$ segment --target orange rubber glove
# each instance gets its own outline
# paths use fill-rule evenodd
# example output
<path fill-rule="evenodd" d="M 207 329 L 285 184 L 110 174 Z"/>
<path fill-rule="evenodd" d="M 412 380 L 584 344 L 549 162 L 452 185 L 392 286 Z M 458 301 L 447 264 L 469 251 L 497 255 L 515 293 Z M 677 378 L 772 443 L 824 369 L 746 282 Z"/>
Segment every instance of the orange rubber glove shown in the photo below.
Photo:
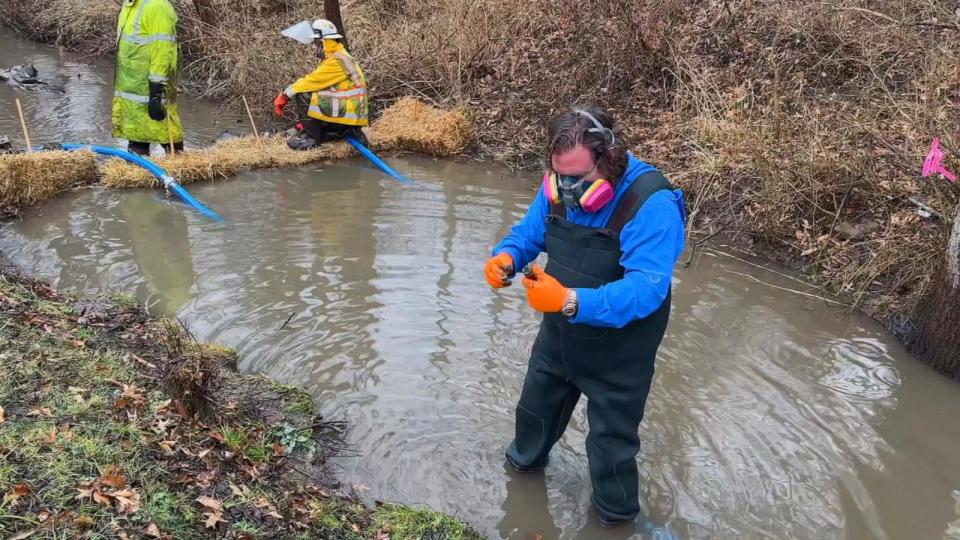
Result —
<path fill-rule="evenodd" d="M 545 273 L 539 265 L 534 264 L 528 277 L 524 277 L 522 281 L 523 285 L 526 289 L 528 302 L 531 307 L 539 312 L 548 313 L 560 312 L 565 304 L 570 291 L 553 277 Z"/>
<path fill-rule="evenodd" d="M 485 264 L 484 271 L 485 279 L 490 286 L 495 289 L 505 287 L 511 284 L 509 277 L 514 273 L 514 262 L 511 256 L 507 252 L 502 252 L 495 256 L 488 259 Z"/>
<path fill-rule="evenodd" d="M 290 99 L 281 91 L 278 95 L 273 102 L 274 106 L 274 115 L 283 117 L 283 110 Z"/>

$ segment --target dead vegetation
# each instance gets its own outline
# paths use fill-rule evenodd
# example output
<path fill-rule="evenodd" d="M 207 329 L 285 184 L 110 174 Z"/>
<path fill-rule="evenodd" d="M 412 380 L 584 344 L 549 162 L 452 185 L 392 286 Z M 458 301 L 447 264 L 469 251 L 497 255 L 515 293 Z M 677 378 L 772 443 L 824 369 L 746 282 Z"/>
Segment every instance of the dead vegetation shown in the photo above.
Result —
<path fill-rule="evenodd" d="M 232 138 L 203 149 L 180 152 L 170 157 L 157 160 L 158 164 L 182 184 L 227 179 L 246 169 L 301 166 L 318 161 L 344 159 L 352 155 L 355 151 L 346 143 L 340 142 L 325 144 L 316 149 L 305 151 L 292 150 L 287 146 L 285 136 L 263 136 L 260 141 L 252 136 Z M 111 159 L 103 165 L 103 185 L 114 188 L 137 187 L 148 187 L 157 185 L 157 180 L 148 172 L 140 167 L 118 159 Z"/>
<path fill-rule="evenodd" d="M 92 152 L 84 151 L 69 152 L 63 151 L 47 151 L 25 154 L 0 154 L 0 209 L 11 208 L 15 210 L 47 199 L 72 186 L 94 183 L 98 174 L 96 161 Z"/>

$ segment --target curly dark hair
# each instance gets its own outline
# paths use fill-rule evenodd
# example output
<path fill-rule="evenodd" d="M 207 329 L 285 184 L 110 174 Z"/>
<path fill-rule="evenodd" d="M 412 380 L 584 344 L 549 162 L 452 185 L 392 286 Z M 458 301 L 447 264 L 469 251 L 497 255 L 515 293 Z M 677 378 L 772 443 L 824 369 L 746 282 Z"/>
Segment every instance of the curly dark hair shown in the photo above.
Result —
<path fill-rule="evenodd" d="M 594 106 L 583 106 L 559 113 L 548 122 L 546 157 L 546 167 L 552 168 L 551 158 L 554 154 L 566 152 L 580 145 L 584 146 L 594 154 L 598 169 L 604 177 L 615 184 L 624 174 L 627 166 L 627 146 L 621 133 L 616 129 L 613 117 L 604 110 Z M 602 132 L 598 132 L 592 120 L 584 112 L 592 116 L 606 129 Z"/>

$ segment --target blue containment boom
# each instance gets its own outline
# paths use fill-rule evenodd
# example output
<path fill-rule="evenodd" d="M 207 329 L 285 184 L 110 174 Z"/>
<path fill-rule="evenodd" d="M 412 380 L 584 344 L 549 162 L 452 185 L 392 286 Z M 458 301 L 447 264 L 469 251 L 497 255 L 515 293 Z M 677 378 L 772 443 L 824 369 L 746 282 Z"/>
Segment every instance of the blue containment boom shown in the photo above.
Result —
<path fill-rule="evenodd" d="M 396 171 L 382 160 L 373 152 L 353 137 L 348 136 L 344 139 L 381 170 L 395 179 L 405 184 L 412 184 L 411 180 Z"/>
<path fill-rule="evenodd" d="M 161 167 L 144 157 L 125 150 L 110 147 L 95 145 L 71 144 L 63 144 L 62 147 L 66 150 L 88 149 L 98 154 L 119 158 L 144 168 L 160 181 L 167 189 L 175 194 L 185 203 L 193 208 L 206 217 L 216 222 L 224 221 L 218 214 L 204 205 L 195 198 Z"/>

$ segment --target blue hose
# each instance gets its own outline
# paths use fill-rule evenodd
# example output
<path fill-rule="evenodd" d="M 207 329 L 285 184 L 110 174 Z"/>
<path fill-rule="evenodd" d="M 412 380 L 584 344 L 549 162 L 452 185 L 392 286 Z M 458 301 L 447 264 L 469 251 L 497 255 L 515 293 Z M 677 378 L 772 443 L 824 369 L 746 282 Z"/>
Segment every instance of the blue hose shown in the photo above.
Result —
<path fill-rule="evenodd" d="M 195 198 L 161 167 L 142 156 L 137 155 L 127 151 L 115 148 L 96 145 L 64 144 L 61 146 L 66 150 L 89 149 L 98 154 L 119 158 L 142 167 L 152 174 L 170 191 L 177 195 L 180 199 L 203 215 L 216 222 L 224 221 L 218 214 L 204 205 Z"/>
<path fill-rule="evenodd" d="M 353 146 L 358 151 L 362 154 L 376 166 L 384 172 L 400 182 L 408 185 L 412 184 L 412 181 L 399 173 L 389 166 L 374 153 L 353 137 L 348 136 L 344 139 Z"/>

